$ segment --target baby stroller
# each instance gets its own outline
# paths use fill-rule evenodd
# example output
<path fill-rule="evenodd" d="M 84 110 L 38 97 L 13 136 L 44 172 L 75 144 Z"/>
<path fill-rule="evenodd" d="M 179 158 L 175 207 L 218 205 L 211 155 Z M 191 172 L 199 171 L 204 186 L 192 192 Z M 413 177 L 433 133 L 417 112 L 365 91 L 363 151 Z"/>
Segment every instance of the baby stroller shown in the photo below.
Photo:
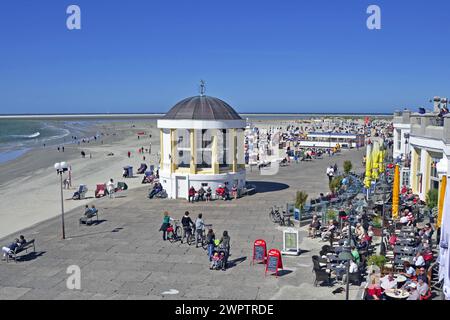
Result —
<path fill-rule="evenodd" d="M 214 257 L 216 253 L 218 254 L 218 258 L 216 261 L 213 257 L 213 260 L 210 267 L 211 270 L 220 270 L 225 269 L 225 258 L 226 252 L 223 250 L 220 249 L 218 250 L 213 251 L 213 255 Z"/>
<path fill-rule="evenodd" d="M 72 198 L 74 200 L 78 200 L 85 199 L 86 194 L 88 190 L 87 186 L 82 184 L 79 187 L 78 191 L 75 192 Z"/>
<path fill-rule="evenodd" d="M 95 192 L 95 196 L 96 198 L 100 198 L 106 195 L 106 185 L 104 184 L 97 184 Z"/>
<path fill-rule="evenodd" d="M 147 169 L 148 168 L 146 164 L 144 163 L 142 163 L 140 167 L 137 171 L 137 174 L 144 174 L 144 173 Z"/>

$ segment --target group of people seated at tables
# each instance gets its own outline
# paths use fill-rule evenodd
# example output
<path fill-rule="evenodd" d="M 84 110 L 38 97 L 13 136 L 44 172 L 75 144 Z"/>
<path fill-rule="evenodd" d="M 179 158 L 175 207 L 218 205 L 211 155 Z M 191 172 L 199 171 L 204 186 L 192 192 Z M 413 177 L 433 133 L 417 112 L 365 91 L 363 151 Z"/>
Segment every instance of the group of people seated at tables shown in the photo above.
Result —
<path fill-rule="evenodd" d="M 204 201 L 209 202 L 212 198 L 212 190 L 209 186 L 206 191 L 202 185 L 198 190 L 195 190 L 194 186 L 191 186 L 188 191 L 188 201 L 192 203 L 196 201 Z M 231 200 L 232 198 L 237 199 L 238 195 L 238 189 L 236 184 L 234 184 L 231 189 L 231 192 L 226 185 L 219 185 L 215 192 L 217 198 L 227 200 Z"/>
<path fill-rule="evenodd" d="M 371 284 L 368 286 L 366 298 L 368 300 L 385 300 L 390 298 L 412 300 L 424 300 L 428 299 L 430 295 L 429 284 L 429 280 L 424 267 L 419 268 L 419 272 L 417 275 L 415 270 L 410 264 L 405 265 L 406 272 L 402 272 L 396 275 L 392 272 L 390 272 L 380 279 L 379 282 L 371 276 Z"/>

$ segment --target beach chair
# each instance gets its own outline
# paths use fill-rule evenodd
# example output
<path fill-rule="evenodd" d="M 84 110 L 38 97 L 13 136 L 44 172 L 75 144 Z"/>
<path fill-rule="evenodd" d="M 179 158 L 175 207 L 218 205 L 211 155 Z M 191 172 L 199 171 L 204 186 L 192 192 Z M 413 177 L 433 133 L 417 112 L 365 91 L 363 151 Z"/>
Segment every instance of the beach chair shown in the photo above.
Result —
<path fill-rule="evenodd" d="M 137 171 L 137 174 L 144 174 L 148 167 L 146 167 L 148 166 L 144 163 L 143 162 Z"/>
<path fill-rule="evenodd" d="M 88 190 L 87 186 L 83 184 L 80 184 L 78 191 L 75 192 L 72 198 L 74 200 L 80 200 L 85 199 L 86 194 Z"/>
<path fill-rule="evenodd" d="M 95 192 L 95 196 L 96 198 L 100 198 L 106 195 L 106 185 L 104 184 L 97 184 Z"/>

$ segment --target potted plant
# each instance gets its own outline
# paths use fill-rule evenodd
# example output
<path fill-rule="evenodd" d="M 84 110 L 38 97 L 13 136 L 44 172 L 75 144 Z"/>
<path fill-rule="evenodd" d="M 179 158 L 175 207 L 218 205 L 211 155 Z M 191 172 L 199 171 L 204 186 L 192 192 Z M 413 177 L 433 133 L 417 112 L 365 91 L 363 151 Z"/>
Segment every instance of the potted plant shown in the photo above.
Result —
<path fill-rule="evenodd" d="M 302 191 L 297 191 L 296 195 L 295 208 L 299 209 L 302 211 L 307 200 L 308 196 L 309 195 Z"/>
<path fill-rule="evenodd" d="M 372 221 L 372 228 L 375 236 L 381 236 L 382 234 L 382 221 L 381 217 L 377 216 L 378 217 L 374 217 Z"/>
<path fill-rule="evenodd" d="M 341 186 L 343 177 L 342 176 L 338 176 L 334 178 L 333 178 L 329 184 L 330 191 L 334 193 L 338 191 Z"/>
<path fill-rule="evenodd" d="M 346 175 L 350 175 L 349 174 L 352 169 L 352 162 L 348 160 L 346 160 L 345 162 L 344 160 L 343 168 Z"/>
<path fill-rule="evenodd" d="M 369 265 L 375 265 L 382 269 L 385 264 L 386 264 L 387 260 L 385 256 L 379 255 L 373 255 L 368 258 L 367 263 Z"/>
<path fill-rule="evenodd" d="M 330 208 L 327 212 L 326 218 L 327 216 L 327 221 L 332 220 L 336 221 L 337 216 L 337 212 L 335 210 L 331 209 Z"/>
<path fill-rule="evenodd" d="M 296 195 L 295 204 L 294 215 L 294 219 L 298 220 L 300 223 L 301 217 L 301 213 L 302 213 L 306 202 L 309 195 L 302 191 L 297 191 Z"/>

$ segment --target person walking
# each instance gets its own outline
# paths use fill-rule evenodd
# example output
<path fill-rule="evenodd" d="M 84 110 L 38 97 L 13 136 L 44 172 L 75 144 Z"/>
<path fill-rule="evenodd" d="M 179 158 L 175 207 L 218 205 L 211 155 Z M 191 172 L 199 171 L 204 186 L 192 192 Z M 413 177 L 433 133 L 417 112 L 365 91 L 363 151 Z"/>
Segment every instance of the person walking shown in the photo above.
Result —
<path fill-rule="evenodd" d="M 212 259 L 212 255 L 214 250 L 215 244 L 215 235 L 213 231 L 213 229 L 209 229 L 206 237 L 206 241 L 208 246 L 208 253 L 209 261 L 213 260 Z"/>
<path fill-rule="evenodd" d="M 225 230 L 221 239 L 220 240 L 219 245 L 225 252 L 222 270 L 225 271 L 226 269 L 229 256 L 230 248 L 230 236 L 228 235 L 228 231 Z"/>
<path fill-rule="evenodd" d="M 329 179 L 329 182 L 331 182 L 333 178 L 334 174 L 334 170 L 332 166 L 331 165 L 327 168 L 326 173 Z"/>
<path fill-rule="evenodd" d="M 111 180 L 107 183 L 107 189 L 109 196 L 109 198 L 114 198 L 115 188 L 114 182 L 113 179 L 109 179 Z"/>
<path fill-rule="evenodd" d="M 202 217 L 202 213 L 201 212 L 198 216 L 198 217 L 195 222 L 196 238 L 196 247 L 197 249 L 199 240 L 202 241 L 203 241 L 202 236 L 203 238 L 203 234 L 205 227 L 204 221 Z"/>
<path fill-rule="evenodd" d="M 187 237 L 192 233 L 192 227 L 196 226 L 195 225 L 192 220 L 189 216 L 189 212 L 185 210 L 185 214 L 181 220 L 181 221 L 183 228 L 183 235 L 181 241 L 182 244 L 185 237 L 187 241 Z"/>
<path fill-rule="evenodd" d="M 163 232 L 163 240 L 166 241 L 167 230 L 170 225 L 170 221 L 174 221 L 173 220 L 169 215 L 168 211 L 165 211 L 164 214 L 163 218 L 163 222 L 159 230 Z"/>
<path fill-rule="evenodd" d="M 131 156 L 131 152 L 129 150 L 128 152 L 128 158 L 132 157 Z"/>

